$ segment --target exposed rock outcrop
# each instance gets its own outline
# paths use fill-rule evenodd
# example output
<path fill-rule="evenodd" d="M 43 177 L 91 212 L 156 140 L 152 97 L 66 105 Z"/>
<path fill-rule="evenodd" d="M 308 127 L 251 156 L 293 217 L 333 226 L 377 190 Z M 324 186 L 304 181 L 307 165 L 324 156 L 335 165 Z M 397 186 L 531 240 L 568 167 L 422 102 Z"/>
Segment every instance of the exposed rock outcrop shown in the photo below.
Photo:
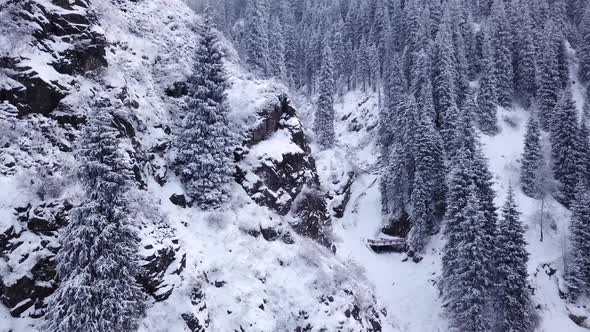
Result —
<path fill-rule="evenodd" d="M 51 2 L 34 0 L 10 0 L 0 10 L 6 11 L 16 23 L 8 27 L 12 34 L 29 32 L 30 27 L 34 27 L 30 34 L 26 34 L 30 40 L 21 39 L 23 43 L 27 41 L 29 45 L 19 45 L 13 54 L 4 55 L 0 52 L 0 78 L 4 77 L 7 82 L 0 85 L 0 105 L 4 100 L 16 107 L 21 115 L 32 113 L 48 114 L 53 111 L 75 83 L 72 77 L 82 75 L 107 65 L 105 54 L 106 40 L 96 27 L 98 21 L 88 0 L 52 0 Z"/>
<path fill-rule="evenodd" d="M 257 204 L 268 207 L 281 215 L 286 215 L 291 212 L 294 217 L 295 229 L 298 233 L 316 240 L 325 245 L 329 245 L 330 241 L 329 230 L 331 224 L 330 218 L 324 198 L 319 192 L 319 181 L 315 163 L 301 123 L 297 117 L 295 109 L 289 105 L 289 101 L 285 95 L 280 95 L 279 103 L 263 109 L 257 114 L 260 119 L 257 126 L 247 132 L 243 147 L 236 152 L 236 159 L 238 163 L 236 179 Z"/>

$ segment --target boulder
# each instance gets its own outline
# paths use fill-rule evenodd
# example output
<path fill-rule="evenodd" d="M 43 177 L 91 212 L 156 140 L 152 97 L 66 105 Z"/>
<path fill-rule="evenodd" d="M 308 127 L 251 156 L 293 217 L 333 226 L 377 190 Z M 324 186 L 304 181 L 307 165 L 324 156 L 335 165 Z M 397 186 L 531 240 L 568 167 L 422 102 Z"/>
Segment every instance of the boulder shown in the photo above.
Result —
<path fill-rule="evenodd" d="M 184 208 L 187 206 L 187 202 L 185 196 L 182 194 L 174 194 L 170 196 L 170 200 L 173 204 L 181 207 Z"/>

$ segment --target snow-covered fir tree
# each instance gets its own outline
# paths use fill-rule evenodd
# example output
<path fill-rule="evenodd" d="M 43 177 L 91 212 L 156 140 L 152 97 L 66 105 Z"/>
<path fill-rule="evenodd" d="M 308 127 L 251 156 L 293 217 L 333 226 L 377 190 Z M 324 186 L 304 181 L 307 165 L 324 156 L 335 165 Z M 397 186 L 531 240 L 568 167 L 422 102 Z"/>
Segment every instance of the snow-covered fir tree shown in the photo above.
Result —
<path fill-rule="evenodd" d="M 586 115 L 584 115 L 581 122 L 580 127 L 578 131 L 578 146 L 577 144 L 578 155 L 580 159 L 579 166 L 579 170 L 578 170 L 580 179 L 586 181 L 586 185 L 590 188 L 590 131 L 587 124 L 588 120 Z"/>
<path fill-rule="evenodd" d="M 540 111 L 539 116 L 539 120 L 543 128 L 544 129 L 548 130 L 552 121 L 551 117 L 557 105 L 561 91 L 560 87 L 558 67 L 557 54 L 552 44 L 550 35 L 555 32 L 551 29 L 545 29 L 543 37 L 541 57 L 538 67 L 538 91 L 537 89 L 538 98 L 537 99 Z"/>
<path fill-rule="evenodd" d="M 192 204 L 203 209 L 219 209 L 229 198 L 234 169 L 233 153 L 236 145 L 236 138 L 230 127 L 230 123 L 228 118 L 229 108 L 227 102 L 226 91 L 228 84 L 222 61 L 223 55 L 218 42 L 218 37 L 211 26 L 211 22 L 207 19 L 202 28 L 202 36 L 196 51 L 193 73 L 189 80 L 189 94 L 187 106 L 184 110 L 185 114 L 176 141 L 177 154 L 175 164 L 182 183 Z"/>
<path fill-rule="evenodd" d="M 492 46 L 494 50 L 494 73 L 496 85 L 496 94 L 498 103 L 505 107 L 510 107 L 512 99 L 513 91 L 514 70 L 513 70 L 512 35 L 510 33 L 503 0 L 495 0 L 492 9 L 492 32 Z"/>
<path fill-rule="evenodd" d="M 411 197 L 411 203 L 412 209 L 410 216 L 413 220 L 413 225 L 414 229 L 412 233 L 410 246 L 412 251 L 420 253 L 423 250 L 429 236 L 435 228 L 434 221 L 434 207 L 444 199 L 444 193 L 445 189 L 444 184 L 445 180 L 444 169 L 444 154 L 440 137 L 431 118 L 426 114 L 417 114 L 416 127 L 416 132 L 421 133 L 414 136 L 412 142 L 413 146 L 414 166 L 413 183 Z M 411 112 L 418 113 L 418 108 L 412 96 L 407 105 Z"/>
<path fill-rule="evenodd" d="M 543 191 L 541 177 L 542 176 L 541 172 L 544 164 L 542 147 L 540 137 L 540 125 L 538 121 L 537 116 L 533 114 L 529 119 L 525 136 L 524 149 L 522 157 L 520 179 L 523 192 L 530 197 L 539 198 Z"/>
<path fill-rule="evenodd" d="M 264 75 L 268 74 L 269 64 L 269 26 L 267 8 L 264 0 L 248 0 L 245 15 L 245 28 L 244 45 L 246 62 L 252 71 L 260 75 Z"/>
<path fill-rule="evenodd" d="M 588 187 L 583 183 L 579 183 L 577 187 L 573 202 L 571 208 L 572 214 L 570 220 L 570 235 L 569 242 L 570 252 L 567 264 L 565 277 L 569 290 L 570 298 L 575 300 L 578 296 L 588 294 L 590 287 L 590 196 L 588 192 Z"/>
<path fill-rule="evenodd" d="M 528 254 L 524 237 L 525 231 L 520 220 L 520 214 L 517 207 L 513 190 L 510 186 L 506 201 L 502 209 L 502 216 L 498 222 L 497 245 L 497 276 L 498 284 L 496 285 L 499 320 L 499 327 L 501 331 L 528 332 L 534 329 L 533 310 L 528 284 L 528 274 L 527 270 Z"/>
<path fill-rule="evenodd" d="M 586 83 L 590 83 L 590 3 L 587 4 L 584 12 L 583 17 L 579 25 L 580 31 L 580 49 L 578 53 L 580 58 L 580 76 Z"/>
<path fill-rule="evenodd" d="M 433 83 L 434 89 L 434 102 L 437 115 L 436 123 L 441 128 L 441 132 L 445 144 L 453 142 L 455 138 L 454 134 L 455 130 L 457 113 L 458 113 L 456 101 L 457 94 L 455 88 L 455 79 L 457 75 L 453 50 L 452 35 L 450 23 L 450 19 L 449 14 L 444 17 L 436 37 L 435 46 L 434 79 Z"/>
<path fill-rule="evenodd" d="M 408 173 L 405 154 L 404 150 L 399 143 L 394 143 L 389 149 L 388 163 L 384 169 L 384 174 L 381 180 L 382 206 L 382 210 L 385 216 L 386 222 L 393 220 L 397 220 L 402 214 L 407 213 L 410 200 L 410 192 L 411 180 Z"/>
<path fill-rule="evenodd" d="M 282 27 L 277 17 L 275 17 L 270 21 L 269 34 L 269 43 L 273 45 L 269 48 L 269 52 L 268 56 L 269 60 L 268 69 L 269 74 L 283 80 L 287 80 L 287 73 L 285 55 L 285 39 L 282 32 Z"/>
<path fill-rule="evenodd" d="M 380 186 L 382 199 L 382 207 L 383 211 L 386 215 L 391 212 L 395 213 L 399 212 L 403 204 L 392 203 L 402 201 L 407 204 L 407 200 L 400 199 L 399 193 L 403 192 L 406 193 L 410 186 L 405 164 L 405 154 L 399 145 L 402 141 L 402 131 L 399 127 L 399 117 L 405 107 L 405 84 L 404 77 L 401 70 L 399 58 L 397 54 L 393 54 L 388 60 L 385 68 L 384 79 L 384 101 L 379 111 L 379 142 L 381 153 L 381 163 L 384 167 L 385 173 L 380 182 Z M 407 190 L 401 189 L 389 188 L 391 182 L 396 182 L 399 188 L 407 187 Z M 395 157 L 390 160 L 390 156 Z"/>
<path fill-rule="evenodd" d="M 415 68 L 411 70 L 413 80 L 410 85 L 410 90 L 414 95 L 422 114 L 429 117 L 433 123 L 436 121 L 436 113 L 434 108 L 433 91 L 431 76 L 431 66 L 429 56 L 425 49 L 421 49 L 419 53 L 415 55 L 415 63 L 414 61 Z"/>
<path fill-rule="evenodd" d="M 498 130 L 497 121 L 497 108 L 496 104 L 497 98 L 497 80 L 496 70 L 494 64 L 494 51 L 491 43 L 491 39 L 488 33 L 484 32 L 482 49 L 483 57 L 481 60 L 482 75 L 479 94 L 477 100 L 479 108 L 478 115 L 478 121 L 479 127 L 485 134 L 492 135 L 497 134 Z"/>
<path fill-rule="evenodd" d="M 522 20 L 518 20 L 518 27 L 519 31 L 515 45 L 516 54 L 514 71 L 515 79 L 515 88 L 516 94 L 520 96 L 527 105 L 536 94 L 536 80 L 537 70 L 536 66 L 537 52 L 535 47 L 534 22 L 528 6 L 525 5 L 517 10 L 522 11 Z"/>
<path fill-rule="evenodd" d="M 575 189 L 576 185 L 579 181 L 579 172 L 581 160 L 578 153 L 578 112 L 569 90 L 565 90 L 562 96 L 555 112 L 551 118 L 552 122 L 550 139 L 551 141 L 551 158 L 553 174 L 558 186 L 558 191 L 557 195 L 560 202 L 568 207 L 574 197 Z"/>
<path fill-rule="evenodd" d="M 332 52 L 329 46 L 325 46 L 323 53 L 323 59 L 320 78 L 319 89 L 319 94 L 314 121 L 314 129 L 317 139 L 318 144 L 323 148 L 330 148 L 334 146 L 335 142 L 335 134 L 334 123 L 335 119 L 334 108 L 334 84 L 333 61 Z"/>
<path fill-rule="evenodd" d="M 118 130 L 114 128 L 113 120 L 108 107 L 97 107 L 83 131 L 77 155 L 80 165 L 78 173 L 84 192 L 81 204 L 72 211 L 70 222 L 60 235 L 61 247 L 56 257 L 57 268 L 60 284 L 57 290 L 50 298 L 43 331 L 52 332 L 88 332 L 132 331 L 137 329 L 139 320 L 145 309 L 145 297 L 136 281 L 136 277 L 139 272 L 138 242 L 132 210 L 127 196 L 133 185 L 133 175 L 128 158 L 121 146 L 121 138 Z"/>
<path fill-rule="evenodd" d="M 493 275 L 489 275 L 488 266 L 492 264 L 485 252 L 487 248 L 486 244 L 489 240 L 485 228 L 486 220 L 480 206 L 476 188 L 469 180 L 470 176 L 466 162 L 466 155 L 462 149 L 459 153 L 461 160 L 456 163 L 456 168 L 452 171 L 449 186 L 449 193 L 446 234 L 447 242 L 443 251 L 443 295 L 448 304 L 447 308 L 451 326 L 460 331 L 490 331 L 492 325 L 490 312 L 493 302 L 489 290 L 493 285 Z"/>

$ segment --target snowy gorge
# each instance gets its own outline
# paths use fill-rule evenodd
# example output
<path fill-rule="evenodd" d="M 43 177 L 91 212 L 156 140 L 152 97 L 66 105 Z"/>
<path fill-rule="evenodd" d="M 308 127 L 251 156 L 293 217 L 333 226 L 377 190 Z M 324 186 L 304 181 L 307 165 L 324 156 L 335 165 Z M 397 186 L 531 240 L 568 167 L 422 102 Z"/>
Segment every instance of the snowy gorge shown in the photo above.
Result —
<path fill-rule="evenodd" d="M 583 134 L 589 113 L 590 55 L 590 4 L 583 0 L 511 1 L 413 0 L 0 0 L 0 332 L 51 331 L 369 331 L 373 332 L 472 331 L 584 331 L 590 328 L 590 262 L 584 259 L 590 235 L 589 141 Z M 516 252 L 518 248 L 503 246 L 488 232 L 489 220 L 509 220 L 502 208 L 512 190 L 523 232 L 525 259 L 492 256 L 501 249 Z M 538 188 L 533 194 L 522 191 L 523 155 L 531 117 L 539 121 L 539 162 L 531 173 Z M 508 290 L 519 269 L 494 271 L 495 266 L 521 263 L 525 287 L 511 288 L 522 297 L 523 326 L 508 325 L 501 316 L 512 317 L 501 304 L 518 297 Z M 212 208 L 195 202 L 222 187 L 229 195 Z M 507 278 L 490 275 L 493 285 L 476 284 L 490 270 Z M 514 34 L 519 9 L 525 13 L 520 32 Z M 528 59 L 533 69 L 533 81 L 525 80 Z M 191 149 L 200 142 L 205 152 L 190 156 Z M 80 246 L 68 257 L 64 243 Z M 192 182 L 204 184 L 191 194 L 187 188 Z M 97 139 L 90 151 L 79 145 Z M 531 46 L 524 42 L 527 33 L 534 37 Z M 119 240 L 101 248 L 101 241 Z M 189 126 L 190 114 L 200 119 Z M 571 121 L 564 115 L 571 104 Z M 223 165 L 214 164 L 223 153 Z M 221 67 L 225 75 L 213 75 Z"/>

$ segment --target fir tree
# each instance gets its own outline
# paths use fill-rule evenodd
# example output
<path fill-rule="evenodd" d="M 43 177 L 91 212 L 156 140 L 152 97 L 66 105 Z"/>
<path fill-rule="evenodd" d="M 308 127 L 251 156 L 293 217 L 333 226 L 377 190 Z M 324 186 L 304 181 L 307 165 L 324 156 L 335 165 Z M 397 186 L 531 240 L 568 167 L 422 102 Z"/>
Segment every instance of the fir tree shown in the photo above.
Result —
<path fill-rule="evenodd" d="M 482 64 L 483 76 L 481 80 L 480 91 L 477 100 L 479 109 L 478 114 L 478 124 L 483 133 L 490 135 L 494 135 L 498 133 L 496 97 L 496 88 L 497 84 L 495 70 L 492 61 L 493 56 L 487 37 L 484 41 L 484 57 L 481 62 Z"/>
<path fill-rule="evenodd" d="M 491 323 L 489 311 L 492 301 L 489 294 L 489 289 L 492 285 L 492 277 L 488 271 L 488 266 L 493 263 L 488 260 L 486 242 L 488 241 L 485 229 L 485 217 L 480 207 L 474 184 L 462 189 L 454 187 L 462 182 L 454 177 L 463 178 L 461 171 L 457 171 L 452 174 L 450 192 L 455 192 L 451 195 L 461 194 L 460 201 L 453 203 L 454 220 L 448 220 L 456 226 L 454 237 L 457 247 L 451 250 L 445 246 L 443 264 L 448 263 L 448 256 L 452 253 L 456 255 L 453 260 L 453 266 L 444 282 L 445 288 L 445 298 L 449 303 L 447 309 L 451 319 L 451 325 L 461 331 L 467 331 L 482 332 L 491 330 Z"/>
<path fill-rule="evenodd" d="M 588 188 L 583 183 L 579 183 L 576 189 L 575 198 L 571 207 L 570 236 L 569 240 L 570 248 L 570 253 L 566 270 L 565 278 L 570 292 L 570 296 L 573 300 L 582 295 L 587 294 L 590 287 L 590 196 L 588 192 Z"/>
<path fill-rule="evenodd" d="M 407 171 L 405 154 L 400 144 L 395 143 L 390 147 L 387 159 L 388 161 L 384 169 L 384 174 L 381 180 L 382 210 L 388 218 L 395 219 L 399 218 L 403 212 L 407 212 L 407 206 L 410 200 L 410 179 Z"/>
<path fill-rule="evenodd" d="M 532 316 L 532 305 L 528 288 L 528 275 L 527 270 L 528 254 L 524 237 L 524 229 L 520 221 L 519 215 L 512 188 L 509 188 L 507 199 L 502 209 L 502 217 L 498 223 L 497 244 L 497 268 L 499 285 L 497 285 L 498 299 L 498 308 L 500 316 L 500 331 L 531 332 L 534 326 Z"/>
<path fill-rule="evenodd" d="M 186 193 L 192 202 L 203 209 L 216 209 L 221 207 L 229 198 L 234 169 L 233 164 L 233 153 L 236 142 L 235 137 L 231 130 L 228 117 L 229 107 L 227 103 L 226 90 L 228 84 L 223 67 L 222 60 L 223 55 L 218 44 L 218 40 L 207 19 L 203 28 L 203 32 L 197 49 L 193 73 L 189 80 L 189 101 L 177 141 L 177 147 L 178 153 L 175 162 L 181 181 L 184 185 Z"/>
<path fill-rule="evenodd" d="M 428 239 L 428 235 L 435 230 L 433 214 L 433 207 L 438 203 L 444 199 L 444 183 L 445 179 L 444 170 L 444 154 L 442 148 L 442 143 L 438 132 L 435 128 L 431 118 L 426 114 L 418 114 L 418 109 L 415 102 L 411 96 L 408 103 L 408 111 L 414 113 L 417 118 L 415 132 L 421 133 L 418 135 L 414 135 L 412 142 L 413 148 L 411 153 L 414 157 L 414 180 L 411 197 L 412 210 L 410 215 L 413 219 L 414 223 L 414 228 L 413 235 L 411 239 L 411 250 L 418 253 L 422 251 Z"/>
<path fill-rule="evenodd" d="M 516 45 L 515 74 L 515 89 L 518 94 L 524 97 L 526 104 L 536 95 L 536 75 L 537 71 L 536 66 L 536 51 L 534 36 L 534 23 L 527 5 L 525 6 L 522 20 L 520 23 L 520 31 Z"/>
<path fill-rule="evenodd" d="M 411 215 L 412 223 L 412 229 L 408 239 L 409 251 L 418 254 L 422 252 L 428 241 L 429 233 L 429 228 L 432 224 L 433 212 L 431 208 L 432 204 L 431 200 L 432 198 L 427 187 L 427 184 L 424 179 L 425 174 L 419 171 L 417 171 L 414 177 L 413 189 L 410 200 L 412 207 Z"/>
<path fill-rule="evenodd" d="M 466 57 L 467 57 L 469 78 L 474 79 L 479 70 L 479 60 L 477 46 L 477 33 L 475 29 L 469 28 L 465 37 Z M 474 26 L 474 19 L 470 13 L 467 18 L 467 26 L 470 27 Z"/>
<path fill-rule="evenodd" d="M 580 34 L 579 49 L 578 54 L 580 62 L 580 75 L 583 81 L 590 84 L 590 2 L 586 7 L 581 23 L 579 25 Z"/>
<path fill-rule="evenodd" d="M 469 89 L 466 95 L 466 99 L 461 110 L 462 114 L 473 122 L 478 119 L 479 113 L 479 106 L 477 102 L 477 89 Z"/>
<path fill-rule="evenodd" d="M 396 119 L 401 113 L 399 110 L 402 106 L 406 90 L 405 83 L 400 65 L 400 61 L 397 54 L 393 54 L 390 58 L 388 64 L 385 69 L 384 86 L 384 102 L 379 113 L 379 118 L 380 144 L 382 148 L 386 148 L 390 146 L 396 138 L 396 133 L 399 137 L 400 132 L 396 126 Z M 389 153 L 387 152 L 382 152 L 383 165 L 387 164 L 386 159 Z"/>
<path fill-rule="evenodd" d="M 493 26 L 494 32 L 492 40 L 492 44 L 494 49 L 494 71 L 495 75 L 497 100 L 499 104 L 505 107 L 510 107 L 513 93 L 513 80 L 512 53 L 511 49 L 512 45 L 512 41 L 510 31 L 508 31 L 508 23 L 506 16 L 503 0 L 495 0 L 492 10 L 493 16 Z"/>
<path fill-rule="evenodd" d="M 586 181 L 586 186 L 590 188 L 590 132 L 588 128 L 587 122 L 587 118 L 588 117 L 584 116 L 581 121 L 578 138 L 578 155 L 580 159 L 579 172 L 578 170 L 580 179 Z"/>
<path fill-rule="evenodd" d="M 380 71 L 380 65 L 379 54 L 376 46 L 374 45 L 367 46 L 366 53 L 365 52 L 367 67 L 367 71 L 369 82 L 369 86 L 372 86 L 374 93 L 379 85 Z"/>
<path fill-rule="evenodd" d="M 462 148 L 457 152 L 448 182 L 447 203 L 447 207 L 444 219 L 445 224 L 444 233 L 446 240 L 443 250 L 443 256 L 442 260 L 443 270 L 442 274 L 443 290 L 445 294 L 445 298 L 451 300 L 453 292 L 451 291 L 455 286 L 455 281 L 454 277 L 458 267 L 458 252 L 463 241 L 462 234 L 462 224 L 464 220 L 463 210 L 467 204 L 467 199 L 472 183 L 473 174 L 471 173 L 470 164 L 468 158 L 469 153 L 466 148 Z"/>
<path fill-rule="evenodd" d="M 523 192 L 530 197 L 537 198 L 541 195 L 543 189 L 541 185 L 541 172 L 543 165 L 543 155 L 540 137 L 540 127 L 536 115 L 531 115 L 528 122 L 525 137 L 524 150 L 522 158 L 521 173 L 520 179 Z"/>
<path fill-rule="evenodd" d="M 544 129 L 549 129 L 549 126 L 553 121 L 551 117 L 557 105 L 560 93 L 560 85 L 558 67 L 557 54 L 552 44 L 550 35 L 555 32 L 551 29 L 545 29 L 545 37 L 542 52 L 540 56 L 542 57 L 538 68 L 539 72 L 538 91 L 538 100 L 540 113 L 539 120 Z"/>
<path fill-rule="evenodd" d="M 418 104 L 418 107 L 421 111 L 421 113 L 429 117 L 434 123 L 436 120 L 436 113 L 434 108 L 433 89 L 431 79 L 431 69 L 430 60 L 426 51 L 423 49 L 415 55 L 415 68 L 411 70 L 414 74 L 410 76 L 414 79 L 413 80 L 410 85 L 410 90 L 414 95 Z"/>
<path fill-rule="evenodd" d="M 128 159 L 120 146 L 119 132 L 113 127 L 113 119 L 106 109 L 100 109 L 90 117 L 89 121 L 82 134 L 78 156 L 80 164 L 79 175 L 84 191 L 84 197 L 80 206 L 72 210 L 72 219 L 60 235 L 62 246 L 56 257 L 60 285 L 50 299 L 44 325 L 44 331 L 87 332 L 133 331 L 137 329 L 139 319 L 145 308 L 145 298 L 135 279 L 139 270 L 138 265 L 137 246 L 139 241 L 133 226 L 133 213 L 127 196 L 133 182 L 133 175 Z"/>
<path fill-rule="evenodd" d="M 389 14 L 385 6 L 384 1 L 377 1 L 375 11 L 375 17 L 371 29 L 371 40 L 373 44 L 377 46 L 379 57 L 379 72 L 381 76 L 382 70 L 382 65 L 384 62 L 388 47 L 390 46 L 387 40 L 388 36 L 387 35 L 391 25 Z"/>
<path fill-rule="evenodd" d="M 260 75 L 266 75 L 268 71 L 269 37 L 267 16 L 269 15 L 265 12 L 266 7 L 263 0 L 248 0 L 245 16 L 245 38 L 244 36 L 246 62 L 252 71 Z"/>
<path fill-rule="evenodd" d="M 456 122 L 458 110 L 457 109 L 455 85 L 457 74 L 455 67 L 455 61 L 453 51 L 452 35 L 448 15 L 444 15 L 442 23 L 437 35 L 435 43 L 436 54 L 434 68 L 434 79 L 433 83 L 434 89 L 434 103 L 437 116 L 436 122 L 441 130 L 443 140 L 446 144 L 450 144 L 455 139 L 454 135 L 456 127 Z M 448 153 L 449 146 L 446 146 Z"/>
<path fill-rule="evenodd" d="M 282 27 L 277 17 L 276 17 L 271 20 L 269 31 L 269 41 L 274 46 L 269 48 L 269 66 L 268 70 L 271 75 L 284 80 L 287 78 L 287 71 L 285 59 L 285 40 L 282 31 Z"/>
<path fill-rule="evenodd" d="M 386 171 L 386 175 L 382 177 L 380 185 L 382 200 L 382 208 L 385 213 L 394 212 L 399 210 L 403 204 L 394 202 L 405 201 L 394 197 L 401 197 L 397 193 L 406 191 L 404 189 L 388 188 L 394 181 L 396 186 L 401 187 L 405 186 L 409 190 L 409 182 L 403 157 L 405 156 L 400 147 L 395 151 L 391 148 L 395 142 L 401 143 L 400 137 L 401 133 L 397 125 L 397 117 L 399 117 L 402 109 L 405 91 L 405 84 L 399 62 L 398 54 L 394 54 L 389 57 L 389 61 L 385 68 L 384 87 L 384 102 L 379 113 L 379 142 L 381 150 L 381 163 Z M 395 159 L 388 159 L 392 154 Z"/>
<path fill-rule="evenodd" d="M 334 146 L 335 142 L 334 117 L 333 99 L 334 93 L 333 63 L 332 52 L 329 46 L 325 46 L 323 54 L 323 60 L 320 77 L 319 92 L 319 96 L 317 104 L 317 108 L 315 117 L 314 128 L 317 138 L 318 144 L 323 148 L 330 148 Z"/>
<path fill-rule="evenodd" d="M 488 168 L 488 162 L 485 157 L 476 134 L 473 128 L 472 122 L 466 113 L 460 117 L 459 125 L 460 131 L 457 136 L 457 149 L 465 149 L 471 163 L 470 163 L 472 178 L 472 182 L 476 187 L 480 205 L 486 221 L 485 226 L 489 241 L 487 245 L 489 249 L 485 252 L 490 255 L 491 262 L 494 251 L 494 245 L 493 240 L 495 237 L 497 218 L 496 208 L 494 203 L 495 197 L 495 193 L 493 189 L 493 177 Z"/>
<path fill-rule="evenodd" d="M 578 136 L 578 124 L 577 109 L 569 91 L 565 91 L 562 96 L 556 112 L 552 117 L 551 140 L 552 150 L 551 148 L 552 166 L 554 177 L 558 182 L 558 199 L 564 205 L 569 206 L 574 196 L 576 184 L 579 182 L 578 173 L 581 163 L 577 148 Z"/>

